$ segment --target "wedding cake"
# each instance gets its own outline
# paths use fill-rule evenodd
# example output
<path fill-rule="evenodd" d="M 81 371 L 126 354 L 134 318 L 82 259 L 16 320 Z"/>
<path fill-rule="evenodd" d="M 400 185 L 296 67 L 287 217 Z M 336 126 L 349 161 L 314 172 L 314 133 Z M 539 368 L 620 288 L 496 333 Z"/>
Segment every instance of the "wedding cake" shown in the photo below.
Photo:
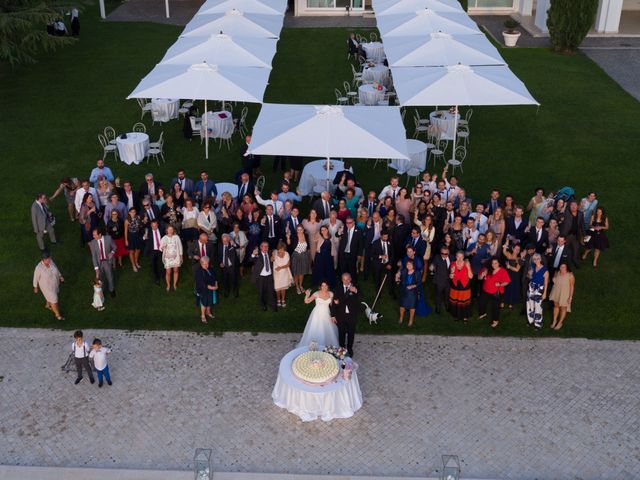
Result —
<path fill-rule="evenodd" d="M 331 355 L 325 352 L 313 351 L 309 351 L 301 354 L 295 358 L 292 364 L 292 370 L 294 375 L 305 382 L 321 384 L 333 379 L 339 374 L 339 368 L 337 360 Z"/>

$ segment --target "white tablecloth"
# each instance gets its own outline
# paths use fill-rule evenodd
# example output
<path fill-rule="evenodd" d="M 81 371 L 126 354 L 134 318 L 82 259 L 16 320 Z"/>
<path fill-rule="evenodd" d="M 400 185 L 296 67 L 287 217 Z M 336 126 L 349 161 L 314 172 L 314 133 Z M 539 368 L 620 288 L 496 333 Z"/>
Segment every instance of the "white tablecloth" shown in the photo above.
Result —
<path fill-rule="evenodd" d="M 304 421 L 312 421 L 318 418 L 327 421 L 338 418 L 350 418 L 362 405 L 362 396 L 356 372 L 353 372 L 349 381 L 345 381 L 340 373 L 337 382 L 321 387 L 307 385 L 301 382 L 293 375 L 291 367 L 293 360 L 300 354 L 308 350 L 308 347 L 304 346 L 291 351 L 282 358 L 279 369 L 277 380 L 272 395 L 275 405 L 286 409 Z"/>
<path fill-rule="evenodd" d="M 447 140 L 453 140 L 455 132 L 455 116 L 460 118 L 459 114 L 455 115 L 446 111 L 435 111 L 430 113 L 430 123 L 436 126 L 442 133 L 441 138 Z M 435 115 L 441 114 L 440 119 Z"/>
<path fill-rule="evenodd" d="M 412 168 L 416 168 L 422 172 L 426 169 L 427 145 L 421 141 L 413 139 L 407 139 L 407 149 L 410 160 L 398 159 L 391 160 L 390 167 L 396 169 L 399 174 L 403 174 Z"/>
<path fill-rule="evenodd" d="M 367 59 L 373 61 L 377 63 L 382 63 L 385 57 L 384 52 L 383 44 L 380 42 L 371 42 L 367 43 L 363 43 L 362 47 L 366 54 Z"/>
<path fill-rule="evenodd" d="M 178 112 L 180 105 L 180 99 L 168 99 L 156 98 L 152 100 L 152 114 L 155 121 L 163 122 L 167 122 L 173 119 L 178 118 Z"/>
<path fill-rule="evenodd" d="M 220 183 L 216 183 L 216 188 L 218 193 L 218 197 L 219 199 L 223 192 L 229 192 L 234 198 L 237 197 L 238 193 L 238 186 L 235 184 L 226 182 L 222 182 Z"/>
<path fill-rule="evenodd" d="M 321 186 L 324 191 L 326 187 L 327 172 L 326 167 L 326 158 L 309 162 L 305 165 L 300 177 L 299 187 L 301 196 L 312 195 L 314 192 L 314 186 L 317 185 Z M 334 167 L 333 169 L 329 171 L 330 189 L 333 189 L 333 180 L 338 171 L 344 170 L 344 162 L 337 160 L 330 160 Z"/>
<path fill-rule="evenodd" d="M 379 101 L 383 101 L 386 89 L 378 90 L 370 84 L 366 84 L 358 86 L 358 91 L 360 104 L 370 106 L 377 106 Z"/>
<path fill-rule="evenodd" d="M 211 138 L 229 138 L 232 134 L 234 129 L 232 113 L 225 111 L 220 111 L 218 112 L 208 112 L 206 122 L 207 120 L 207 128 L 209 132 L 208 137 Z M 205 137 L 205 115 L 202 116 L 201 131 L 201 135 Z"/>
<path fill-rule="evenodd" d="M 149 137 L 146 133 L 138 132 L 131 132 L 126 134 L 128 138 L 122 139 L 119 135 L 116 139 L 116 143 L 118 150 L 120 160 L 128 165 L 141 163 L 146 156 L 149 148 Z"/>
<path fill-rule="evenodd" d="M 388 87 L 390 82 L 389 68 L 381 64 L 379 64 L 372 67 L 368 67 L 363 70 L 362 74 L 362 78 L 364 83 L 371 83 L 375 82 L 380 83 Z"/>

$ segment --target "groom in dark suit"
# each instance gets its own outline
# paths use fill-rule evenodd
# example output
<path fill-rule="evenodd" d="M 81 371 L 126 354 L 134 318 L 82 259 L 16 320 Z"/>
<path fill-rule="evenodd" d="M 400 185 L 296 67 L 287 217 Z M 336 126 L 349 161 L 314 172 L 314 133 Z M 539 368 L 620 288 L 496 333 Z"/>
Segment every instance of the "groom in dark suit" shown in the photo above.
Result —
<path fill-rule="evenodd" d="M 352 284 L 352 279 L 350 273 L 343 273 L 342 278 L 342 284 L 337 287 L 334 291 L 333 303 L 330 308 L 332 321 L 338 325 L 338 331 L 339 343 L 340 347 L 347 348 L 349 356 L 353 357 L 353 344 L 356 330 L 357 318 L 360 306 L 360 293 L 356 286 Z"/>

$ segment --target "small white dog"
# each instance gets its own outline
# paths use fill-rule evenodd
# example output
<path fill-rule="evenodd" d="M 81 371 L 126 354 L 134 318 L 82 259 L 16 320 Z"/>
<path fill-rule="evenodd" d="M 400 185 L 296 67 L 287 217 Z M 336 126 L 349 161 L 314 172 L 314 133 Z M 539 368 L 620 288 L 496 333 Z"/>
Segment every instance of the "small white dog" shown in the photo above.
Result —
<path fill-rule="evenodd" d="M 377 324 L 378 319 L 383 317 L 382 316 L 382 315 L 372 311 L 372 310 L 368 305 L 368 304 L 364 302 L 360 302 L 365 306 L 365 316 L 366 316 L 368 320 L 370 325 L 374 323 Z"/>

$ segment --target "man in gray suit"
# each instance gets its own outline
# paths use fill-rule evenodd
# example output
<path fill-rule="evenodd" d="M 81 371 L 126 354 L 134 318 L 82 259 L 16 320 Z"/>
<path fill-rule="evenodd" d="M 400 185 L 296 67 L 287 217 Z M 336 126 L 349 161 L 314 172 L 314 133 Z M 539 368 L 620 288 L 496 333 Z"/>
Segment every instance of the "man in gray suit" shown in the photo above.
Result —
<path fill-rule="evenodd" d="M 52 244 L 56 244 L 56 240 L 54 226 L 52 222 L 53 218 L 50 213 L 47 206 L 47 199 L 45 194 L 38 194 L 31 207 L 31 218 L 34 231 L 39 249 L 45 251 L 44 234 L 48 233 Z"/>
<path fill-rule="evenodd" d="M 103 283 L 109 291 L 112 298 L 116 296 L 112 267 L 112 260 L 116 250 L 116 246 L 112 239 L 109 235 L 102 235 L 99 229 L 93 229 L 93 239 L 89 244 L 93 264 L 96 275 L 96 278 L 100 278 Z"/>

